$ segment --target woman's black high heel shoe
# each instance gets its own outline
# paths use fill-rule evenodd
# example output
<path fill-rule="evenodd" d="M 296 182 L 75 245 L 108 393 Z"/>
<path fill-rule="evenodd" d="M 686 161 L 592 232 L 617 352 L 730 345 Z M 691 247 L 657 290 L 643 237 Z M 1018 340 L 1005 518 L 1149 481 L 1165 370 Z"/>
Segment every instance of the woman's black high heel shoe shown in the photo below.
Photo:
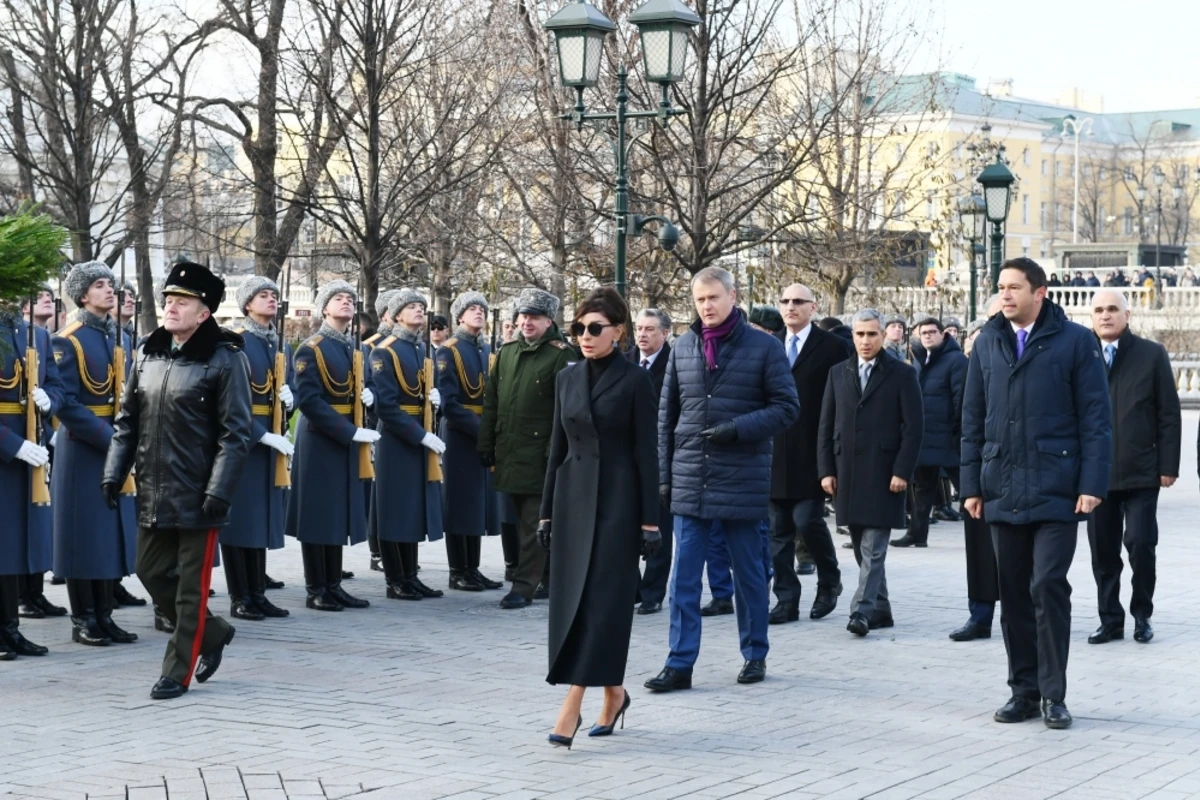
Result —
<path fill-rule="evenodd" d="M 594 725 L 587 736 L 592 737 L 608 736 L 612 734 L 619 718 L 621 725 L 621 729 L 623 729 L 625 714 L 631 704 L 631 698 L 626 689 L 624 701 L 618 713 L 614 718 L 612 723 L 607 725 Z"/>
<path fill-rule="evenodd" d="M 571 749 L 575 736 L 582 724 L 582 718 L 580 714 L 574 733 L 569 737 L 564 736 L 553 733 L 548 736 L 548 740 L 553 746 L 560 747 L 565 747 L 569 750 Z"/>

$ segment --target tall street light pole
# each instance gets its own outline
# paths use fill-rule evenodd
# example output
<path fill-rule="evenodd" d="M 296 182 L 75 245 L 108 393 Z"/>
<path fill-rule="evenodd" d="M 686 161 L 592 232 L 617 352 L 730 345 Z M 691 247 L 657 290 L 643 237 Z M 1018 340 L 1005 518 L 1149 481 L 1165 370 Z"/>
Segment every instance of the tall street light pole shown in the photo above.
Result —
<path fill-rule="evenodd" d="M 977 318 L 977 249 L 981 241 L 985 240 L 987 219 L 986 212 L 986 204 L 983 197 L 977 193 L 967 197 L 961 199 L 959 206 L 959 214 L 964 233 L 969 243 L 970 252 L 969 271 L 970 275 L 969 290 L 969 306 L 967 314 L 968 325 Z"/>
<path fill-rule="evenodd" d="M 997 292 L 1000 267 L 1003 261 L 1004 245 L 1004 227 L 1011 203 L 1012 187 L 1016 180 L 1015 176 L 1006 165 L 1002 152 L 997 152 L 996 161 L 985 168 L 977 178 L 977 182 L 982 185 L 987 220 L 992 223 L 993 229 L 991 235 L 991 277 L 992 293 Z"/>
<path fill-rule="evenodd" d="M 1080 138 L 1085 129 L 1090 132 L 1094 126 L 1093 119 L 1089 117 L 1079 121 L 1072 115 L 1068 115 L 1063 122 L 1063 130 L 1071 129 L 1074 139 L 1074 156 L 1073 169 L 1074 177 L 1073 200 L 1072 227 L 1073 232 L 1072 239 L 1073 244 L 1078 243 L 1078 218 L 1079 196 L 1079 152 Z"/>
<path fill-rule="evenodd" d="M 659 222 L 658 240 L 664 249 L 673 250 L 680 232 L 663 216 L 630 215 L 628 157 L 632 140 L 626 133 L 629 119 L 653 119 L 663 126 L 673 117 L 685 112 L 671 107 L 669 88 L 683 78 L 691 30 L 701 19 L 679 0 L 648 0 L 631 13 L 628 20 L 638 28 L 646 80 L 660 86 L 661 98 L 658 108 L 652 111 L 628 111 L 627 68 L 622 64 L 618 70 L 614 112 L 588 112 L 583 100 L 584 88 L 597 86 L 604 42 L 608 33 L 616 30 L 616 24 L 586 0 L 566 3 L 543 27 L 554 32 L 561 84 L 576 91 L 576 102 L 573 110 L 561 118 L 574 122 L 578 131 L 589 122 L 606 134 L 606 122 L 615 122 L 616 136 L 611 139 L 616 163 L 614 215 L 616 226 L 615 287 L 622 296 L 626 296 L 626 260 L 628 235 L 640 235 L 648 222 Z"/>

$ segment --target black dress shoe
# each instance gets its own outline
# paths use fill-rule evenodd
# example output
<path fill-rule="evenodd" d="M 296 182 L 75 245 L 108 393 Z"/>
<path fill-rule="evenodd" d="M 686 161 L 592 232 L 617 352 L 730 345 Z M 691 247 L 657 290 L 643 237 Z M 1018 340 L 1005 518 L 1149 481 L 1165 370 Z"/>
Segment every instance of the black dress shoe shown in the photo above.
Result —
<path fill-rule="evenodd" d="M 398 583 L 392 583 L 388 584 L 386 595 L 388 599 L 392 599 L 414 601 L 419 601 L 423 599 L 423 595 L 413 586 L 411 582 L 405 580 Z"/>
<path fill-rule="evenodd" d="M 138 635 L 134 633 L 128 632 L 120 628 L 111 617 L 97 617 L 97 622 L 98 626 L 105 636 L 115 643 L 122 644 L 135 643 L 138 639 Z"/>
<path fill-rule="evenodd" d="M 452 572 L 449 578 L 448 585 L 451 590 L 474 592 L 480 592 L 485 591 L 485 587 L 473 579 L 469 573 L 459 572 Z"/>
<path fill-rule="evenodd" d="M 798 602 L 779 602 L 771 610 L 768 618 L 769 624 L 784 624 L 790 622 L 799 620 Z"/>
<path fill-rule="evenodd" d="M 251 596 L 251 601 L 256 609 L 265 617 L 270 618 L 282 618 L 290 616 L 290 611 L 276 606 L 261 592 Z"/>
<path fill-rule="evenodd" d="M 1057 702 L 1047 699 L 1043 699 L 1041 703 L 1041 712 L 1043 716 L 1046 727 L 1053 729 L 1066 729 L 1070 727 L 1073 721 L 1072 716 L 1063 702 Z"/>
<path fill-rule="evenodd" d="M 647 615 L 657 613 L 662 610 L 662 603 L 660 602 L 643 601 L 639 606 L 637 610 L 637 614 L 642 615 Z"/>
<path fill-rule="evenodd" d="M 890 546 L 901 547 L 918 547 L 920 548 L 927 547 L 927 542 L 917 540 L 907 535 L 890 541 Z"/>
<path fill-rule="evenodd" d="M 136 597 L 126 590 L 120 582 L 116 582 L 113 593 L 114 599 L 117 605 L 123 607 L 138 607 L 148 605 L 145 599 Z"/>
<path fill-rule="evenodd" d="M 662 693 L 692 688 L 692 672 L 679 670 L 666 666 L 657 676 L 644 682 L 644 687 L 654 692 Z"/>
<path fill-rule="evenodd" d="M 1019 723 L 1040 716 L 1041 712 L 1037 700 L 1022 696 L 1013 696 L 1006 704 L 994 713 L 993 720 L 1000 723 Z"/>
<path fill-rule="evenodd" d="M 222 663 L 224 648 L 231 643 L 234 638 L 236 630 L 231 626 L 228 633 L 213 651 L 200 656 L 194 675 L 198 682 L 204 683 L 214 675 Z"/>
<path fill-rule="evenodd" d="M 251 621 L 261 621 L 265 619 L 265 615 L 260 611 L 250 598 L 235 598 L 231 597 L 231 606 L 230 615 L 235 618 Z"/>
<path fill-rule="evenodd" d="M 156 606 L 154 608 L 154 626 L 155 630 L 169 634 L 174 633 L 175 627 L 168 617 Z"/>
<path fill-rule="evenodd" d="M 932 513 L 931 518 L 938 520 L 950 522 L 958 522 L 962 519 L 960 514 L 950 505 L 946 505 L 939 508 L 935 508 Z"/>
<path fill-rule="evenodd" d="M 843 590 L 842 584 L 839 583 L 835 588 L 818 586 L 817 594 L 810 612 L 810 619 L 820 619 L 831 613 L 837 607 L 837 600 Z"/>
<path fill-rule="evenodd" d="M 50 582 L 53 585 L 63 585 L 66 583 L 66 579 L 59 576 L 55 574 L 52 574 Z"/>
<path fill-rule="evenodd" d="M 1154 636 L 1154 632 L 1152 627 L 1148 618 L 1135 618 L 1135 629 L 1133 638 L 1136 642 L 1143 643 L 1148 643 Z"/>
<path fill-rule="evenodd" d="M 95 617 L 91 616 L 88 617 L 73 617 L 72 640 L 77 643 L 90 646 L 107 646 L 112 643 L 111 639 L 101 630 Z"/>
<path fill-rule="evenodd" d="M 17 621 L 13 619 L 0 633 L 0 639 L 3 643 L 2 649 L 13 652 L 21 656 L 30 656 L 37 657 L 44 656 L 49 652 L 48 648 L 34 643 L 25 638 L 19 630 Z"/>
<path fill-rule="evenodd" d="M 991 636 L 991 628 L 969 622 L 949 634 L 950 640 L 961 642 L 979 639 L 989 639 Z"/>
<path fill-rule="evenodd" d="M 158 700 L 178 698 L 188 690 L 186 686 L 168 677 L 161 677 L 152 688 L 150 695 L 152 699 Z"/>
<path fill-rule="evenodd" d="M 870 630 L 874 630 L 894 627 L 894 617 L 889 613 L 875 612 L 868 618 L 868 626 Z"/>
<path fill-rule="evenodd" d="M 545 583 L 539 583 L 535 589 L 533 597 L 534 600 L 548 600 L 550 596 L 550 589 Z"/>
<path fill-rule="evenodd" d="M 709 603 L 701 608 L 700 612 L 702 616 L 714 616 L 734 614 L 735 612 L 732 599 L 728 598 L 712 598 Z"/>
<path fill-rule="evenodd" d="M 306 607 L 310 609 L 322 611 L 339 612 L 344 610 L 344 606 L 339 602 L 326 590 L 322 590 L 321 592 L 309 593 L 306 599 Z"/>
<path fill-rule="evenodd" d="M 1120 640 L 1124 638 L 1123 626 L 1110 625 L 1112 626 L 1101 625 L 1088 639 L 1088 644 L 1101 644 L 1109 642 L 1113 640 Z"/>
<path fill-rule="evenodd" d="M 376 554 L 372 554 L 370 557 L 370 570 L 373 571 L 383 572 L 382 560 L 380 555 Z"/>
<path fill-rule="evenodd" d="M 28 619 L 43 619 L 46 615 L 44 611 L 32 602 L 28 602 L 22 601 L 18 607 L 18 617 Z"/>
<path fill-rule="evenodd" d="M 738 684 L 745 684 L 761 682 L 765 679 L 766 671 L 765 659 L 754 659 L 746 661 L 737 678 Z"/>
<path fill-rule="evenodd" d="M 503 582 L 493 580 L 482 574 L 478 568 L 474 568 L 470 570 L 470 576 L 487 590 L 496 590 L 504 587 Z"/>
<path fill-rule="evenodd" d="M 860 637 L 866 636 L 870 630 L 869 621 L 863 614 L 855 611 L 850 617 L 847 627 L 848 631 Z"/>
<path fill-rule="evenodd" d="M 343 570 L 341 576 L 343 580 L 347 580 L 355 578 L 355 573 L 352 571 Z"/>
<path fill-rule="evenodd" d="M 443 591 L 434 589 L 426 585 L 422 582 L 415 575 L 409 579 L 414 588 L 426 598 L 439 598 L 445 596 Z"/>
<path fill-rule="evenodd" d="M 351 596 L 339 585 L 337 586 L 329 587 L 328 591 L 330 596 L 338 603 L 347 608 L 363 609 L 370 606 L 369 601 Z"/>
<path fill-rule="evenodd" d="M 526 607 L 532 605 L 532 600 L 528 599 L 514 591 L 510 591 L 500 602 L 499 604 L 502 609 L 517 609 Z"/>
<path fill-rule="evenodd" d="M 31 604 L 42 612 L 45 617 L 65 617 L 68 613 L 68 609 L 51 603 L 44 595 L 39 595 L 31 599 Z"/>
<path fill-rule="evenodd" d="M 0 640 L 0 662 L 7 661 L 11 661 L 16 659 L 18 654 L 14 651 L 10 650 Z"/>
<path fill-rule="evenodd" d="M 797 566 L 795 574 L 803 576 L 811 575 L 816 573 L 816 566 L 814 562 L 808 561 L 800 561 Z"/>
<path fill-rule="evenodd" d="M 284 588 L 285 584 L 283 581 L 276 580 L 265 574 L 264 588 L 270 590 L 276 590 Z"/>

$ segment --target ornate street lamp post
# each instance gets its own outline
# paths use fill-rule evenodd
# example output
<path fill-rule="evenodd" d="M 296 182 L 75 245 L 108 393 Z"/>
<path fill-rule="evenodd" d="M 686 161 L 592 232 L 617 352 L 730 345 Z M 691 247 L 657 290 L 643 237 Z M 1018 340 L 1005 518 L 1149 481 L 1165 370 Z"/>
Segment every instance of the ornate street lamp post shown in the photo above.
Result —
<path fill-rule="evenodd" d="M 991 243 L 991 277 L 992 293 L 998 292 L 998 281 L 1001 264 L 1003 260 L 1004 227 L 1011 203 L 1011 189 L 1016 179 L 1014 175 L 1005 164 L 1001 154 L 997 153 L 996 161 L 985 168 L 976 179 L 982 186 L 987 220 L 992 224 Z"/>
<path fill-rule="evenodd" d="M 986 238 L 987 209 L 984 198 L 977 193 L 962 199 L 959 204 L 959 215 L 963 231 L 969 243 L 970 252 L 969 271 L 970 275 L 969 294 L 968 324 L 977 318 L 977 249 Z"/>
<path fill-rule="evenodd" d="M 626 124 L 629 119 L 656 119 L 660 125 L 684 111 L 671 107 L 669 87 L 683 78 L 690 32 L 702 20 L 679 0 L 648 0 L 629 16 L 629 21 L 638 27 L 646 80 L 659 85 L 661 92 L 660 106 L 654 111 L 628 111 L 627 71 L 623 64 L 617 72 L 616 112 L 588 112 L 583 100 L 584 88 L 597 86 L 604 39 L 608 33 L 616 29 L 616 24 L 586 0 L 567 4 L 543 25 L 554 34 L 561 84 L 576 90 L 576 102 L 572 111 L 561 118 L 574 121 L 579 131 L 585 123 L 601 124 L 608 121 L 616 122 L 616 136 L 613 147 L 616 163 L 615 194 L 616 250 L 615 281 L 617 292 L 626 295 L 626 255 L 628 234 L 639 235 L 648 222 L 659 222 L 659 244 L 668 251 L 674 248 L 680 232 L 663 216 L 630 215 L 628 205 L 628 150 L 633 141 L 627 136 Z"/>

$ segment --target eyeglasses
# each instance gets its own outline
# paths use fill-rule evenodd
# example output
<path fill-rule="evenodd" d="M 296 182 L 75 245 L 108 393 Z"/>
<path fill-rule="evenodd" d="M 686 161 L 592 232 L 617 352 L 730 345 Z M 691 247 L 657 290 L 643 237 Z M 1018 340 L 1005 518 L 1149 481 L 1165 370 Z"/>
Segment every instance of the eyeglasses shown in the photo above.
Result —
<path fill-rule="evenodd" d="M 783 298 L 779 301 L 781 305 L 796 305 L 803 306 L 803 305 L 815 302 L 815 301 L 807 299 L 791 298 Z"/>
<path fill-rule="evenodd" d="M 437 323 L 433 323 L 435 324 L 431 324 L 431 329 L 435 331 L 439 331 L 446 330 L 447 326 L 443 324 Z"/>
<path fill-rule="evenodd" d="M 618 327 L 614 324 L 610 323 L 605 323 L 593 322 L 585 326 L 580 322 L 573 322 L 570 329 L 573 336 L 578 337 L 582 335 L 585 331 L 590 335 L 594 337 L 599 337 L 605 328 L 614 327 Z"/>

